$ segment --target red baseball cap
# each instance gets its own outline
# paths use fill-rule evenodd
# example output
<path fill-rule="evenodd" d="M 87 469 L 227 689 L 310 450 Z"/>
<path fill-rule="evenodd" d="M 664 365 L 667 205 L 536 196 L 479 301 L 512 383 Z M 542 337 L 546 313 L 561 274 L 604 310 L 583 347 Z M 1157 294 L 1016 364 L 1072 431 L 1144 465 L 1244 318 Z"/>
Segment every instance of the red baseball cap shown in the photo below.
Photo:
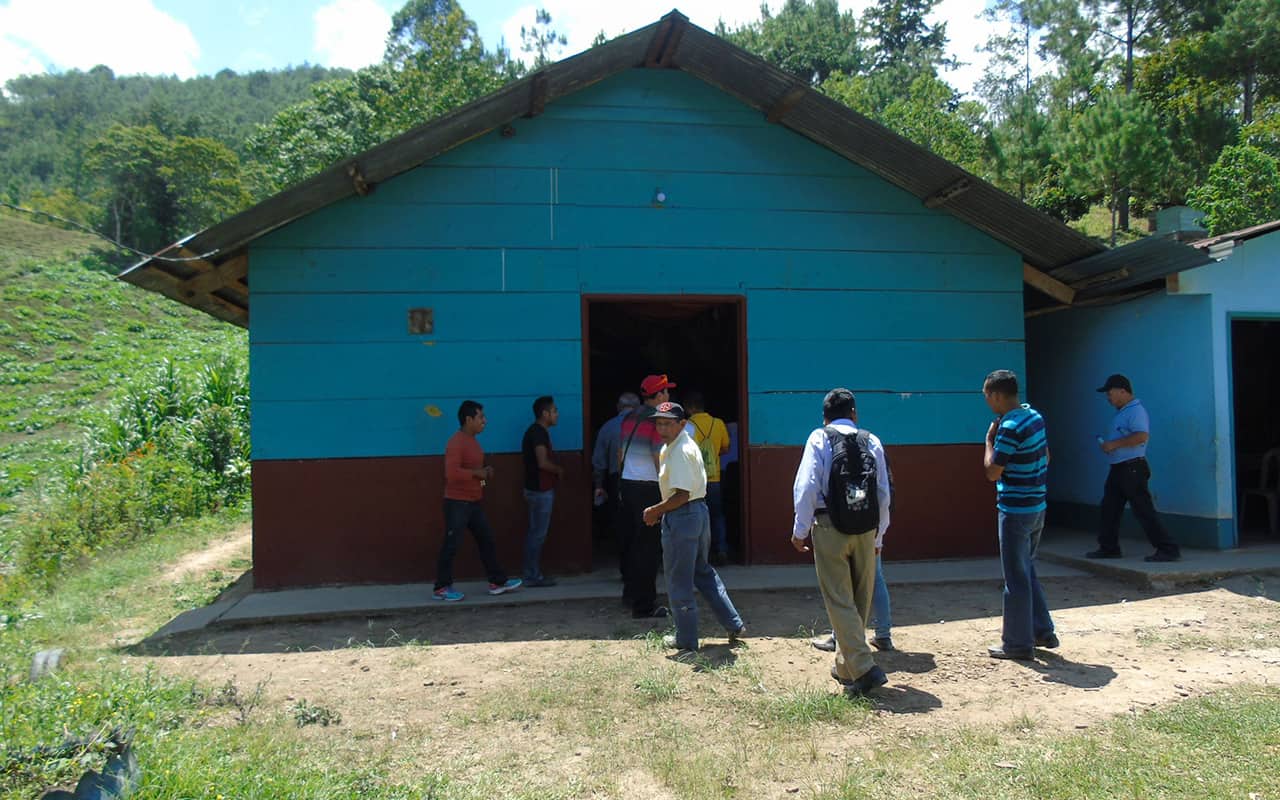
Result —
<path fill-rule="evenodd" d="M 649 375 L 642 381 L 641 385 L 642 393 L 647 396 L 652 396 L 666 389 L 675 388 L 676 384 L 670 381 L 666 374 L 659 375 Z"/>

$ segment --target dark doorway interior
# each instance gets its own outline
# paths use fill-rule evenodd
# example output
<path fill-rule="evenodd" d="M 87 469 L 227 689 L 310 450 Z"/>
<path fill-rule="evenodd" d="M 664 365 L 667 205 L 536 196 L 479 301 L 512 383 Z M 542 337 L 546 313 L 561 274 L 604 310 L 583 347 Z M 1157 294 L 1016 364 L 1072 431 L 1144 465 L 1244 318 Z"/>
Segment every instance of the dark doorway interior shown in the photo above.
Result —
<path fill-rule="evenodd" d="M 621 391 L 637 391 L 641 380 L 648 374 L 667 374 L 678 386 L 670 393 L 677 403 L 688 391 L 698 390 L 704 395 L 708 412 L 726 421 L 733 436 L 741 422 L 746 387 L 742 377 L 742 349 L 741 300 L 691 297 L 651 298 L 630 297 L 588 299 L 584 309 L 587 349 L 587 447 L 594 446 L 598 429 L 616 413 L 616 402 Z M 723 466 L 722 477 L 729 544 L 736 560 L 742 560 L 741 472 L 738 461 Z M 597 568 L 616 563 L 617 552 L 614 534 L 603 521 L 606 516 L 598 511 L 594 539 L 594 560 Z"/>
<path fill-rule="evenodd" d="M 1275 413 L 1280 403 L 1280 320 L 1233 320 L 1231 324 L 1235 468 L 1237 493 L 1238 535 L 1241 544 L 1266 538 L 1268 529 L 1267 504 L 1262 497 L 1245 497 L 1245 490 L 1259 487 L 1263 455 L 1269 450 L 1280 447 L 1280 417 Z M 1275 474 L 1271 478 L 1271 488 L 1275 488 Z"/>

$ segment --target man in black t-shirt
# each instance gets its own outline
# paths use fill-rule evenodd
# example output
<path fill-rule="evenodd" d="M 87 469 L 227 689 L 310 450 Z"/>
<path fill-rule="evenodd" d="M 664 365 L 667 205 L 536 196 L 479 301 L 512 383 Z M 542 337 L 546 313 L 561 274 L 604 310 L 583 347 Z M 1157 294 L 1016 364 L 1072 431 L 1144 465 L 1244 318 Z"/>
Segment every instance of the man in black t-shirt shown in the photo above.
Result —
<path fill-rule="evenodd" d="M 540 571 L 540 555 L 548 532 L 554 500 L 555 486 L 564 469 L 552 461 L 553 450 L 549 431 L 558 421 L 558 410 L 552 397 L 542 395 L 533 404 L 534 421 L 525 432 L 522 442 L 522 453 L 524 468 L 524 495 L 528 509 L 528 524 L 526 534 L 524 560 L 524 586 L 533 588 L 555 586 L 555 580 Z"/>

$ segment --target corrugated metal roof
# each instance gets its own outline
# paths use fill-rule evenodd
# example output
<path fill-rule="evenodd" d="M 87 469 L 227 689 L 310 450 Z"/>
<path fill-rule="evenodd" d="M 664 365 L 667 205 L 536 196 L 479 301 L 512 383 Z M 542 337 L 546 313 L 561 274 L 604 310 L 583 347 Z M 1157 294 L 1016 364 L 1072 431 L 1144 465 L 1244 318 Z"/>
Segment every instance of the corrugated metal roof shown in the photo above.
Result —
<path fill-rule="evenodd" d="M 1076 289 L 1076 300 L 1080 301 L 1125 291 L 1179 272 L 1212 263 L 1207 252 L 1166 237 L 1151 237 L 1094 255 L 1051 272 L 1052 276 Z"/>
<path fill-rule="evenodd" d="M 658 22 L 536 72 L 493 93 L 343 162 L 129 268 L 119 277 L 244 327 L 248 324 L 249 300 L 248 279 L 242 268 L 249 243 L 283 225 L 418 166 L 444 152 L 522 116 L 535 116 L 545 105 L 627 69 L 639 67 L 681 69 L 766 113 L 766 117 L 828 148 L 920 198 L 927 206 L 944 210 L 1014 249 L 1032 266 L 1051 273 L 1108 251 L 1100 244 L 916 144 L 818 92 L 756 56 L 692 24 L 676 10 Z M 163 256 L 201 257 L 181 264 L 165 261 Z"/>
<path fill-rule="evenodd" d="M 1269 233 L 1280 230 L 1280 220 L 1274 220 L 1269 222 L 1195 241 L 1191 245 L 1196 248 L 1207 249 L 1215 245 L 1230 241 L 1245 241 Z"/>

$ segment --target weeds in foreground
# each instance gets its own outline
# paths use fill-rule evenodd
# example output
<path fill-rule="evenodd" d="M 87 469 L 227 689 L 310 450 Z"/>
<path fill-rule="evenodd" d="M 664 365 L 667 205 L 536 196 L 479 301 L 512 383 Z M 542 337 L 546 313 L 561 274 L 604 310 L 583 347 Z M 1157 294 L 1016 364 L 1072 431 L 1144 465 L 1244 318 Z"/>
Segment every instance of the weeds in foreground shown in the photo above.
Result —
<path fill-rule="evenodd" d="M 298 728 L 317 724 L 324 727 L 341 724 L 342 720 L 341 714 L 328 708 L 310 703 L 304 699 L 299 699 L 291 708 L 292 713 L 296 724 Z"/>
<path fill-rule="evenodd" d="M 802 688 L 787 691 L 764 699 L 757 712 L 758 716 L 765 721 L 797 724 L 840 723 L 868 716 L 872 707 L 868 699 L 850 699 L 842 693 L 834 693 L 826 689 Z"/>
<path fill-rule="evenodd" d="M 672 671 L 665 669 L 655 669 L 638 679 L 635 684 L 635 692 L 648 704 L 673 700 L 679 693 L 679 682 L 676 675 Z"/>
<path fill-rule="evenodd" d="M 235 682 L 229 679 L 224 685 L 211 694 L 205 697 L 205 704 L 214 707 L 228 707 L 234 710 L 237 722 L 241 726 L 248 725 L 254 712 L 261 704 L 264 691 L 270 680 L 270 676 L 257 682 L 252 692 L 246 694 L 240 692 L 239 688 Z"/>

